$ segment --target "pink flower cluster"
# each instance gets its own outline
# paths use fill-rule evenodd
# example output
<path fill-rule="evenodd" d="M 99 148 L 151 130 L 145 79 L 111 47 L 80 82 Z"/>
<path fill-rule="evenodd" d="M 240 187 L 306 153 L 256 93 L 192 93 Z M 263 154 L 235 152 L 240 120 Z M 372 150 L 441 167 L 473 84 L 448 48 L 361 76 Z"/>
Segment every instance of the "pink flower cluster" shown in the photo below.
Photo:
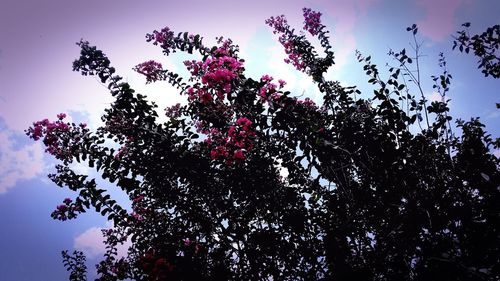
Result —
<path fill-rule="evenodd" d="M 112 134 L 119 135 L 124 136 L 122 135 L 127 135 L 128 133 L 133 127 L 132 121 L 129 120 L 119 114 L 117 114 L 108 118 L 106 121 L 104 129 L 108 132 Z"/>
<path fill-rule="evenodd" d="M 214 57 L 214 56 L 207 58 L 204 62 L 198 61 L 185 61 L 184 64 L 191 73 L 191 75 L 197 78 L 201 78 L 201 83 L 211 88 L 217 89 L 219 93 L 230 93 L 232 89 L 232 82 L 243 69 L 243 64 L 235 58 L 227 55 L 227 51 L 223 48 L 218 48 L 220 49 L 219 53 L 225 54 L 220 57 Z"/>
<path fill-rule="evenodd" d="M 191 252 L 195 255 L 199 253 L 202 248 L 197 242 L 192 240 L 188 238 L 185 238 L 183 241 L 184 246 L 188 248 L 185 250 Z"/>
<path fill-rule="evenodd" d="M 313 11 L 309 8 L 303 8 L 304 24 L 304 25 L 303 29 L 308 31 L 310 34 L 314 36 L 318 34 L 322 26 L 320 18 L 321 17 L 321 13 L 319 12 Z"/>
<path fill-rule="evenodd" d="M 53 138 L 57 137 L 50 134 L 55 130 L 64 131 L 68 131 L 69 127 L 67 123 L 59 122 L 66 116 L 64 115 L 58 114 L 59 121 L 54 122 L 50 122 L 48 119 L 44 119 L 40 121 L 34 122 L 33 125 L 34 125 L 33 130 L 31 137 L 35 140 L 37 140 L 44 136 L 44 134 L 47 135 L 46 139 L 48 138 L 47 142 L 51 143 Z"/>
<path fill-rule="evenodd" d="M 166 280 L 168 275 L 175 270 L 175 265 L 169 262 L 163 257 L 159 257 L 155 254 L 154 250 L 150 250 L 144 255 L 139 258 L 139 264 L 142 270 L 152 278 L 149 280 Z"/>
<path fill-rule="evenodd" d="M 316 109 L 317 107 L 314 101 L 313 102 L 310 98 L 306 98 L 303 100 L 297 100 L 297 104 L 300 104 L 306 107 L 312 108 Z"/>
<path fill-rule="evenodd" d="M 220 38 L 217 38 L 219 44 L 223 44 L 220 47 L 216 48 L 217 49 L 213 52 L 213 56 L 217 57 L 232 56 L 230 51 L 231 49 L 232 43 L 233 43 L 231 39 L 228 39 L 224 40 L 223 37 L 218 37 Z"/>
<path fill-rule="evenodd" d="M 282 45 L 284 46 L 286 54 L 288 55 L 288 58 L 283 61 L 288 64 L 292 64 L 297 70 L 301 71 L 305 71 L 306 67 L 306 65 L 304 61 L 302 61 L 301 54 L 295 49 L 295 45 L 293 41 L 289 40 L 285 40 L 285 36 L 281 36 L 279 40 Z"/>
<path fill-rule="evenodd" d="M 174 105 L 166 108 L 165 111 L 166 116 L 172 118 L 180 117 L 181 115 L 181 105 L 182 104 L 178 103 Z"/>
<path fill-rule="evenodd" d="M 161 64 L 152 60 L 151 60 L 137 65 L 134 69 L 137 72 L 145 76 L 146 78 L 146 83 L 156 82 L 157 81 L 163 79 L 163 69 Z"/>
<path fill-rule="evenodd" d="M 197 100 L 206 105 L 212 102 L 214 98 L 207 87 L 190 87 L 187 89 L 188 99 L 190 101 L 192 101 Z M 220 92 L 219 91 L 218 96 L 221 99 L 225 96 Z"/>
<path fill-rule="evenodd" d="M 305 62 L 303 62 L 301 58 L 301 54 L 296 50 L 296 46 L 293 40 L 293 35 L 289 31 L 289 27 L 286 19 L 283 15 L 275 17 L 271 17 L 270 19 L 266 20 L 266 24 L 267 24 L 274 29 L 273 32 L 275 34 L 281 34 L 279 38 L 279 42 L 284 46 L 286 54 L 288 55 L 288 58 L 283 61 L 288 64 L 292 63 L 298 71 L 304 71 L 306 68 Z"/>
<path fill-rule="evenodd" d="M 145 197 L 144 195 L 140 195 L 132 199 L 132 213 L 129 215 L 136 221 L 143 221 L 145 216 L 151 215 L 152 213 L 151 209 L 147 208 L 144 202 Z"/>
<path fill-rule="evenodd" d="M 274 78 L 266 74 L 261 77 L 260 81 L 266 83 L 264 86 L 260 88 L 259 93 L 261 100 L 265 101 L 269 101 L 269 99 L 276 99 L 278 96 L 276 92 L 276 88 L 279 87 L 279 89 L 283 88 L 286 84 L 285 80 L 279 79 L 278 81 L 278 85 L 270 82 L 274 79 Z"/>
<path fill-rule="evenodd" d="M 160 45 L 166 55 L 168 55 L 175 46 L 174 37 L 174 32 L 170 30 L 170 28 L 169 27 L 165 27 L 159 31 L 154 30 L 152 34 L 146 34 L 147 42 L 153 41 L 154 46 L 155 45 Z"/>
<path fill-rule="evenodd" d="M 127 154 L 128 150 L 126 146 L 122 146 L 122 148 L 121 146 L 116 154 L 115 153 L 114 159 L 119 159 L 123 157 L 123 156 Z"/>
<path fill-rule="evenodd" d="M 143 201 L 145 197 L 144 195 L 141 195 L 137 197 L 132 200 L 132 202 L 137 204 L 138 203 L 142 202 Z"/>
<path fill-rule="evenodd" d="M 72 154 L 80 142 L 82 137 L 88 130 L 85 123 L 80 123 L 77 127 L 75 124 L 65 123 L 62 120 L 67 117 L 65 113 L 61 113 L 57 115 L 58 120 L 52 122 L 47 119 L 45 119 L 33 123 L 33 127 L 28 128 L 26 132 L 28 136 L 36 141 L 42 138 L 46 147 L 45 151 L 56 157 L 56 158 L 61 160 L 70 161 L 72 157 Z"/>
<path fill-rule="evenodd" d="M 64 204 L 58 205 L 51 215 L 52 218 L 57 219 L 63 221 L 67 221 L 65 220 L 76 218 L 77 214 L 82 212 L 82 207 L 71 202 L 74 202 L 69 198 L 65 198 L 63 201 Z"/>
<path fill-rule="evenodd" d="M 124 144 L 119 149 L 117 153 L 115 154 L 114 159 L 118 160 L 126 156 L 129 152 L 129 145 L 134 142 L 134 138 L 131 136 L 127 136 L 127 137 Z"/>
<path fill-rule="evenodd" d="M 284 15 L 279 15 L 281 16 L 272 17 L 266 20 L 265 23 L 274 29 L 273 33 L 275 34 L 280 33 L 284 33 L 288 28 L 289 27 L 286 19 Z"/>
<path fill-rule="evenodd" d="M 239 163 L 243 162 L 246 158 L 245 153 L 253 149 L 254 145 L 254 140 L 256 135 L 252 128 L 252 123 L 247 117 L 239 117 L 234 125 L 229 126 L 226 136 L 223 136 L 221 132 L 217 129 L 211 129 L 208 138 L 205 142 L 214 148 L 210 151 L 210 157 L 214 160 L 221 159 L 225 160 L 226 164 L 230 165 L 234 162 Z"/>
<path fill-rule="evenodd" d="M 115 274 L 117 279 L 119 280 L 123 280 L 125 277 L 127 269 L 129 265 L 123 258 L 122 258 L 117 261 L 113 263 L 110 267 L 110 271 L 114 274 Z"/>

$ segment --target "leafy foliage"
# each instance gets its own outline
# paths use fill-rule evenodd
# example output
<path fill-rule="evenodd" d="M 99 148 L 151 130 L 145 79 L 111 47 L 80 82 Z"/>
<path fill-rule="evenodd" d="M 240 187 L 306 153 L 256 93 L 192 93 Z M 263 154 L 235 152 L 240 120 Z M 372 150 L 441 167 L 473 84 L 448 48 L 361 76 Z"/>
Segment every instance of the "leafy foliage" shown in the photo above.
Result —
<path fill-rule="evenodd" d="M 320 14 L 304 8 L 305 29 L 320 41 L 325 56 L 320 55 L 303 34 L 297 35 L 282 15 L 268 20 L 289 56 L 287 61 L 312 77 L 323 97 L 323 104 L 317 105 L 309 99 L 300 100 L 287 91 L 283 80 L 276 85 L 268 74 L 257 80 L 244 76 L 244 63 L 232 41 L 219 38 L 217 46 L 205 47 L 200 36 L 187 33 L 174 34 L 168 27 L 147 35 L 147 40 L 160 47 L 166 55 L 179 51 L 199 54 L 202 59 L 184 62 L 191 74 L 187 81 L 152 61 L 137 65 L 136 70 L 145 75 L 148 82 L 167 81 L 187 97 L 187 104 L 167 108 L 168 122 L 158 123 L 157 106 L 138 94 L 118 76 L 105 54 L 85 41 L 78 42 L 82 55 L 72 66 L 84 75 L 98 75 L 116 99 L 101 118 L 106 124 L 93 132 L 75 124 L 59 125 L 63 121 L 35 123 L 26 133 L 32 137 L 45 138 L 60 135 L 63 140 L 47 142 L 64 148 L 64 161 L 50 177 L 57 184 L 80 193 L 74 202 L 66 200 L 58 218 L 72 219 L 91 206 L 114 223 L 114 228 L 105 231 L 107 250 L 103 261 L 97 265 L 100 280 L 322 280 L 497 280 L 500 276 L 499 160 L 489 152 L 500 145 L 485 132 L 479 120 L 460 121 L 452 128 L 446 96 L 451 80 L 443 56 L 440 61 L 444 73 L 432 78 L 444 100 L 427 105 L 424 97 L 416 99 L 407 82 L 414 62 L 418 65 L 418 53 L 413 57 L 404 50 L 390 53 L 399 64 L 388 69 L 388 77 L 384 78 L 369 56 L 357 55 L 375 91 L 370 99 L 355 98 L 362 93 L 355 87 L 342 87 L 338 81 L 327 81 L 323 75 L 335 60 L 325 26 L 320 23 Z M 132 202 L 133 212 L 129 213 L 85 175 L 78 175 L 67 166 L 73 161 L 86 161 L 107 180 L 126 192 Z M 116 247 L 128 239 L 133 241 L 126 257 L 118 258 Z M 419 74 L 410 78 L 422 92 Z M 68 256 L 63 254 L 68 269 L 75 269 Z M 452 129 L 461 129 L 460 137 L 453 135 Z M 120 150 L 105 145 L 112 140 Z M 417 26 L 408 28 L 416 36 Z M 64 141 L 69 135 L 79 139 Z M 424 111 L 427 123 L 421 125 Z M 58 156 L 58 149 L 47 151 Z"/>
<path fill-rule="evenodd" d="M 84 253 L 80 251 L 74 251 L 72 255 L 68 254 L 68 251 L 63 251 L 61 252 L 63 259 L 63 263 L 65 267 L 70 272 L 69 281 L 87 281 L 86 274 L 86 267 L 85 263 L 86 259 Z"/>
<path fill-rule="evenodd" d="M 466 52 L 467 54 L 472 50 L 475 56 L 479 58 L 478 64 L 478 68 L 482 68 L 482 72 L 486 77 L 490 75 L 495 78 L 500 78 L 500 59 L 499 55 L 500 45 L 500 25 L 495 25 L 488 28 L 485 32 L 471 36 L 469 32 L 470 23 L 465 23 L 462 25 L 465 29 L 457 32 L 458 36 L 454 37 L 455 41 L 453 43 L 453 49 L 458 48 L 460 52 Z"/>

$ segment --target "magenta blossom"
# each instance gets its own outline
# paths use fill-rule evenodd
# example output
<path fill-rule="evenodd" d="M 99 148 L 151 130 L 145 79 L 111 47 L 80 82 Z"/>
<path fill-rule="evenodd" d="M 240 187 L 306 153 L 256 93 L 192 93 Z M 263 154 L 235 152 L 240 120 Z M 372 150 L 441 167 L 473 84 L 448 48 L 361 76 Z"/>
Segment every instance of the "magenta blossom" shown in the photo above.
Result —
<path fill-rule="evenodd" d="M 154 46 L 155 45 L 160 45 L 166 55 L 168 55 L 175 46 L 174 37 L 174 32 L 170 30 L 170 28 L 169 27 L 165 27 L 159 31 L 153 31 L 153 34 L 146 34 L 147 42 L 153 41 Z"/>
<path fill-rule="evenodd" d="M 138 203 L 142 201 L 145 197 L 142 195 L 139 196 L 133 199 L 133 203 Z"/>
<path fill-rule="evenodd" d="M 304 25 L 303 29 L 308 31 L 310 34 L 314 36 L 318 34 L 322 26 L 320 18 L 322 13 L 313 11 L 309 8 L 303 8 L 304 24 Z"/>
<path fill-rule="evenodd" d="M 245 160 L 245 156 L 243 151 L 241 150 L 237 150 L 234 152 L 234 156 L 233 156 L 235 160 L 240 161 L 241 161 Z"/>
<path fill-rule="evenodd" d="M 137 72 L 145 76 L 146 76 L 146 83 L 156 82 L 157 81 L 162 79 L 163 73 L 163 69 L 161 64 L 152 60 L 151 60 L 137 65 L 134 69 Z"/>
<path fill-rule="evenodd" d="M 304 105 L 306 107 L 315 108 L 317 107 L 314 101 L 313 102 L 310 98 L 306 98 L 303 100 L 298 100 L 297 103 L 300 104 Z"/>
<path fill-rule="evenodd" d="M 178 103 L 174 105 L 166 108 L 165 110 L 166 112 L 166 116 L 172 118 L 180 117 L 181 115 L 181 105 L 182 104 Z"/>
<path fill-rule="evenodd" d="M 46 147 L 46 152 L 47 152 L 53 155 L 58 159 L 71 162 L 72 154 L 77 148 L 81 141 L 83 136 L 88 130 L 80 126 L 76 126 L 73 124 L 65 123 L 61 120 L 66 117 L 66 114 L 62 113 L 57 115 L 58 120 L 52 122 L 47 119 L 45 119 L 33 123 L 33 126 L 28 129 L 26 133 L 31 139 L 38 140 L 43 138 L 43 142 Z"/>
<path fill-rule="evenodd" d="M 273 77 L 270 76 L 266 74 L 267 75 L 263 75 L 260 80 L 262 81 L 260 82 L 269 82 L 273 80 Z"/>
<path fill-rule="evenodd" d="M 280 33 L 284 33 L 288 27 L 288 24 L 286 19 L 284 15 L 279 15 L 281 16 L 272 17 L 266 20 L 265 23 L 274 29 L 273 33 L 275 34 Z"/>

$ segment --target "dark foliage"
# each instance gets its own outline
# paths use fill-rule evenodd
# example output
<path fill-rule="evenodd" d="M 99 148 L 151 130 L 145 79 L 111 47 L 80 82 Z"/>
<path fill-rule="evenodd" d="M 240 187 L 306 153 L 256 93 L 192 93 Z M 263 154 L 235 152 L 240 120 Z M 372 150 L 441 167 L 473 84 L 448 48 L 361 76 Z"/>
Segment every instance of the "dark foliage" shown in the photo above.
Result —
<path fill-rule="evenodd" d="M 486 77 L 490 75 L 495 78 L 500 78 L 500 52 L 499 54 L 500 46 L 500 25 L 495 25 L 487 28 L 485 32 L 471 36 L 469 32 L 470 23 L 465 23 L 462 25 L 465 29 L 457 32 L 458 36 L 454 37 L 453 48 L 454 50 L 458 46 L 459 51 L 468 53 L 472 50 L 475 56 L 479 58 L 478 64 L 478 68 L 482 68 L 482 72 Z"/>
<path fill-rule="evenodd" d="M 166 55 L 178 51 L 201 54 L 201 61 L 185 62 L 192 75 L 187 81 L 152 61 L 136 66 L 149 82 L 166 80 L 188 97 L 188 104 L 168 108 L 168 122 L 159 123 L 155 106 L 115 75 L 108 57 L 87 42 L 80 42 L 81 56 L 74 64 L 74 70 L 100 77 L 116 99 L 101 118 L 107 124 L 93 132 L 72 124 L 38 123 L 26 133 L 35 138 L 43 138 L 51 153 L 65 161 L 50 179 L 79 193 L 75 201 L 59 211 L 70 219 L 92 207 L 114 223 L 114 229 L 104 231 L 107 249 L 104 259 L 98 266 L 99 280 L 327 280 L 498 280 L 500 276 L 499 160 L 489 152 L 500 143 L 487 134 L 479 120 L 459 121 L 453 129 L 445 97 L 451 78 L 442 59 L 443 73 L 433 78 L 444 101 L 427 104 L 423 96 L 417 100 L 405 80 L 418 58 L 403 51 L 391 53 L 399 65 L 388 69 L 388 78 L 383 78 L 371 57 L 357 56 L 375 89 L 370 99 L 359 99 L 360 91 L 353 87 L 343 87 L 338 82 L 325 80 L 323 75 L 335 60 L 324 25 L 319 24 L 319 14 L 304 9 L 307 30 L 319 39 L 325 55 L 321 58 L 304 35 L 297 35 L 282 16 L 267 21 L 279 36 L 293 66 L 311 76 L 324 96 L 320 106 L 307 99 L 300 101 L 266 75 L 257 81 L 244 75 L 243 61 L 238 56 L 238 47 L 229 40 L 220 39 L 217 47 L 206 48 L 201 37 L 182 33 L 176 35 L 167 28 L 147 36 L 148 40 L 161 47 Z M 66 166 L 73 161 L 84 161 L 129 195 L 134 210 L 130 215 L 87 175 L 78 175 Z M 127 256 L 119 260 L 115 248 L 129 237 L 133 241 Z M 119 152 L 103 143 L 110 139 L 121 147 Z M 66 254 L 65 261 L 69 270 L 76 268 Z M 414 26 L 408 29 L 416 35 L 418 29 Z M 412 81 L 420 87 L 420 76 Z M 458 138 L 451 129 L 462 131 Z M 49 138 L 61 135 L 58 141 Z"/>

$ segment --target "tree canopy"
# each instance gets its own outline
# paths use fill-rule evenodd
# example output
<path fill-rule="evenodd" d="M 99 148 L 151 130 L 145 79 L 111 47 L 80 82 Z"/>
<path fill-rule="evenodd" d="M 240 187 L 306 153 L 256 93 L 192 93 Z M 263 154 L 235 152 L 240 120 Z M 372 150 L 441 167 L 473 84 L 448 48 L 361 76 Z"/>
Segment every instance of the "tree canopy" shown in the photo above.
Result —
<path fill-rule="evenodd" d="M 304 8 L 304 33 L 290 27 L 284 16 L 271 17 L 266 22 L 276 34 L 288 57 L 285 61 L 310 76 L 323 96 L 321 105 L 286 90 L 286 81 L 276 79 L 264 73 L 258 81 L 245 75 L 245 62 L 239 55 L 239 48 L 229 39 L 219 38 L 216 47 L 205 47 L 202 36 L 183 32 L 176 34 L 167 27 L 147 35 L 147 41 L 161 48 L 166 56 L 180 51 L 198 55 L 199 59 L 184 62 L 191 76 L 182 77 L 152 60 L 137 65 L 135 70 L 146 77 L 146 83 L 166 81 L 177 88 L 187 101 L 185 105 L 178 104 L 164 110 L 169 120 L 160 124 L 156 104 L 134 91 L 116 72 L 107 56 L 88 42 L 80 40 L 81 55 L 73 64 L 73 69 L 85 75 L 97 75 L 115 99 L 101 118 L 105 125 L 92 132 L 86 125 L 65 122 L 65 114 L 58 115 L 55 121 L 41 120 L 26 131 L 33 140 L 42 140 L 51 154 L 61 161 L 51 179 L 58 185 L 78 192 L 75 199 L 68 198 L 51 214 L 56 220 L 74 219 L 81 213 L 94 209 L 113 222 L 114 227 L 103 231 L 106 242 L 106 254 L 97 267 L 100 280 L 491 280 L 500 279 L 499 160 L 489 151 L 499 147 L 500 141 L 488 135 L 479 119 L 452 122 L 446 96 L 452 79 L 442 55 L 439 63 L 443 72 L 431 77 L 443 100 L 430 103 L 424 98 L 420 77 L 414 71 L 419 59 L 418 48 L 411 54 L 405 50 L 389 52 L 398 64 L 381 70 L 368 57 L 358 52 L 357 57 L 375 91 L 364 99 L 356 86 L 347 87 L 325 78 L 325 73 L 334 63 L 334 53 L 320 13 Z M 119 205 L 96 180 L 76 173 L 69 166 L 74 161 L 86 163 L 129 196 L 133 209 L 131 213 Z M 73 255 L 63 252 L 64 264 L 71 273 L 70 280 L 85 280 L 85 257 L 77 250 Z M 117 246 L 129 239 L 133 241 L 126 257 L 117 257 Z M 491 64 L 482 63 L 488 73 L 498 79 Z M 322 49 L 317 51 L 307 37 L 318 41 Z M 407 29 L 415 39 L 418 29 L 415 25 Z"/>

